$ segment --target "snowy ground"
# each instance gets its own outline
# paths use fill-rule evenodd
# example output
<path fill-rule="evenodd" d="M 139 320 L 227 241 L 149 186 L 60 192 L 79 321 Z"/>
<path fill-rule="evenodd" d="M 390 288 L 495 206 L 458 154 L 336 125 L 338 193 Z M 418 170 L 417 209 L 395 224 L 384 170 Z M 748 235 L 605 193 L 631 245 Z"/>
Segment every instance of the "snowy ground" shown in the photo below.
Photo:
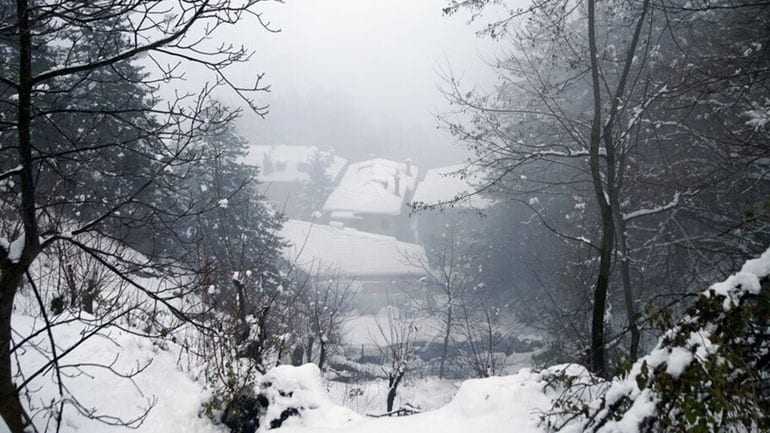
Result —
<path fill-rule="evenodd" d="M 543 384 L 540 379 L 540 375 L 524 369 L 517 375 L 465 381 L 451 402 L 438 409 L 407 417 L 375 418 L 359 416 L 341 420 L 332 428 L 317 425 L 305 419 L 292 419 L 280 429 L 285 432 L 310 433 L 316 432 L 361 433 L 416 433 L 439 432 L 445 433 L 490 432 L 542 433 L 538 425 L 538 413 L 549 406 L 550 400 L 542 391 Z"/>
<path fill-rule="evenodd" d="M 427 378 L 409 380 L 401 387 L 396 405 L 408 403 L 426 410 L 423 414 L 399 418 L 370 418 L 363 414 L 384 412 L 386 385 L 382 379 L 355 385 L 326 381 L 315 375 L 316 366 L 308 365 L 300 368 L 280 367 L 271 379 L 274 383 L 288 383 L 304 391 L 303 404 L 309 408 L 299 419 L 291 418 L 280 430 L 291 432 L 430 432 L 511 431 L 536 432 L 534 410 L 546 408 L 548 400 L 543 394 L 536 374 L 525 371 L 514 376 L 460 382 Z M 137 432 L 223 433 L 227 429 L 199 416 L 199 411 L 208 394 L 200 384 L 178 369 L 179 348 L 171 343 L 162 348 L 145 339 L 117 329 L 112 329 L 89 340 L 63 358 L 66 392 L 79 399 L 79 405 L 65 404 L 62 432 L 114 433 L 123 430 L 81 415 L 86 413 L 92 418 L 102 416 L 104 421 L 131 420 L 143 414 L 148 407 L 153 406 L 145 420 L 135 425 Z M 31 381 L 30 389 L 35 389 L 26 402 L 40 430 L 45 432 L 47 420 L 42 409 L 59 396 L 53 374 L 49 372 Z M 44 360 L 39 351 L 48 351 L 46 336 L 40 335 L 20 353 L 21 369 L 28 375 L 39 367 Z M 86 325 L 75 322 L 54 327 L 54 334 L 60 349 L 65 349 L 90 329 Z M 19 332 L 27 333 L 42 326 L 38 318 L 16 314 L 13 325 Z M 147 367 L 132 380 L 118 376 L 95 363 L 110 365 L 113 371 L 125 374 Z"/>
<path fill-rule="evenodd" d="M 143 338 L 113 328 L 91 338 L 64 357 L 62 361 L 65 387 L 65 396 L 69 396 L 69 403 L 64 406 L 61 432 L 115 433 L 121 429 L 78 414 L 82 411 L 92 417 L 103 417 L 106 422 L 131 421 L 142 415 L 148 407 L 153 406 L 144 422 L 135 422 L 135 432 L 142 433 L 173 432 L 198 433 L 219 433 L 224 431 L 206 419 L 197 417 L 200 405 L 208 397 L 202 387 L 177 368 L 178 347 L 171 345 L 165 350 Z M 46 421 L 44 408 L 53 400 L 58 399 L 58 391 L 51 370 L 32 381 L 28 388 L 36 391 L 28 396 L 27 407 L 40 431 L 45 431 Z M 45 358 L 40 354 L 50 349 L 44 333 L 20 349 L 20 363 L 26 378 L 44 364 Z M 78 321 L 53 327 L 53 331 L 60 354 L 80 338 L 81 334 L 93 330 Z M 28 316 L 14 315 L 14 328 L 24 336 L 41 327 L 40 320 Z M 130 379 L 122 377 L 96 364 L 109 365 L 114 372 L 125 375 L 147 366 L 141 373 Z M 73 405 L 73 397 L 80 402 Z"/>
<path fill-rule="evenodd" d="M 387 381 L 383 379 L 357 383 L 345 383 L 330 381 L 325 382 L 326 391 L 335 404 L 347 407 L 362 415 L 371 414 L 381 414 L 386 412 Z M 449 403 L 461 385 L 462 381 L 444 380 L 433 378 L 423 378 L 421 379 L 407 380 L 400 388 L 394 405 L 398 408 L 407 404 L 423 410 L 435 410 Z"/>

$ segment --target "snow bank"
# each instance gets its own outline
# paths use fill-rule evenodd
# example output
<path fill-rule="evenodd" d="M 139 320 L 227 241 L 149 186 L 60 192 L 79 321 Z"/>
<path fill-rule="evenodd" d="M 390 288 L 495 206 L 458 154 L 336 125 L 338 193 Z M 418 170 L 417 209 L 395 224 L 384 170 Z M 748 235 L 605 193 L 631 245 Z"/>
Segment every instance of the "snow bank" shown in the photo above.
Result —
<path fill-rule="evenodd" d="M 543 431 L 538 425 L 540 411 L 550 408 L 551 400 L 543 391 L 545 374 L 525 369 L 515 375 L 465 381 L 450 403 L 439 409 L 407 417 L 381 418 L 358 417 L 342 423 L 333 431 L 343 433 L 394 433 L 421 433 L 432 432 L 453 433 L 514 431 L 518 433 L 542 433 Z M 329 431 L 319 427 L 305 424 L 282 427 L 283 432 L 314 432 Z"/>
<path fill-rule="evenodd" d="M 222 427 L 217 427 L 207 419 L 197 416 L 201 406 L 208 396 L 201 386 L 177 369 L 176 362 L 180 348 L 172 343 L 162 348 L 147 339 L 113 328 L 107 328 L 66 354 L 61 361 L 65 387 L 65 398 L 78 398 L 78 408 L 69 400 L 64 406 L 61 432 L 114 433 L 120 429 L 81 415 L 79 410 L 93 417 L 101 417 L 108 422 L 137 420 L 147 408 L 153 407 L 144 421 L 135 423 L 135 433 L 175 432 L 196 433 L 222 433 Z M 50 369 L 47 373 L 32 380 L 27 389 L 33 390 L 27 408 L 41 431 L 45 431 L 46 415 L 41 409 L 60 399 L 53 373 Z M 44 365 L 50 355 L 49 341 L 44 333 L 25 344 L 18 352 L 22 373 L 27 377 Z M 59 355 L 71 347 L 84 335 L 95 329 L 81 321 L 57 324 L 53 329 Z M 13 322 L 15 331 L 22 335 L 29 335 L 42 327 L 42 321 L 38 318 L 15 314 Z M 122 377 L 114 373 L 127 375 L 142 369 L 141 373 L 131 378 Z"/>
<path fill-rule="evenodd" d="M 495 426 L 497 422 L 515 423 L 518 427 L 517 431 L 540 431 L 537 426 L 538 420 L 536 416 L 532 417 L 533 411 L 547 408 L 551 400 L 542 392 L 541 374 L 525 368 L 516 375 L 464 381 L 457 394 L 450 404 L 440 410 L 448 415 L 458 416 L 462 419 L 479 420 L 488 421 L 489 428 L 483 431 L 504 431 Z"/>

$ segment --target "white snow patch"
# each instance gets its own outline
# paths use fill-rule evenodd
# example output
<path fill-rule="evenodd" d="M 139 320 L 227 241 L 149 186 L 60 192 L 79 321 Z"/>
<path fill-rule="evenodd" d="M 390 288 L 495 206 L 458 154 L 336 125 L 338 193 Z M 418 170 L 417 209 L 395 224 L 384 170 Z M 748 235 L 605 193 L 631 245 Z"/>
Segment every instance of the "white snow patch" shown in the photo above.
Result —
<path fill-rule="evenodd" d="M 666 368 L 666 372 L 674 378 L 678 378 L 685 370 L 693 360 L 693 353 L 686 349 L 681 347 L 674 347 L 668 357 Z"/>
<path fill-rule="evenodd" d="M 7 248 L 8 250 L 8 260 L 14 263 L 18 263 L 22 256 L 25 242 L 25 238 L 24 233 L 11 242 L 10 243 Z"/>
<path fill-rule="evenodd" d="M 750 119 L 744 123 L 749 126 L 756 130 L 763 128 L 770 122 L 770 104 L 765 107 L 758 107 L 752 110 L 748 110 L 743 114 Z M 769 99 L 766 103 L 770 103 Z"/>

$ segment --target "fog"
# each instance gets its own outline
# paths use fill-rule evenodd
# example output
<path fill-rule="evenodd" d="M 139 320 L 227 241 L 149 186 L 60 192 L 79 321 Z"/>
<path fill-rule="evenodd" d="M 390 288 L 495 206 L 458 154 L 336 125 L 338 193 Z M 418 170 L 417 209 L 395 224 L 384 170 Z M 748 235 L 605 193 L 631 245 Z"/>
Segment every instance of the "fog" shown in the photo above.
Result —
<path fill-rule="evenodd" d="M 19 0 L 0 4 L 0 432 L 258 433 L 285 427 L 297 433 L 498 433 L 620 433 L 770 431 L 770 374 L 770 9 L 767 2 L 666 0 L 620 1 L 570 0 Z"/>
<path fill-rule="evenodd" d="M 493 78 L 487 63 L 493 59 L 498 48 L 487 38 L 475 36 L 476 23 L 469 25 L 469 14 L 463 13 L 448 17 L 441 12 L 446 3 L 442 0 L 373 0 L 369 1 L 349 0 L 306 1 L 267 4 L 262 9 L 264 19 L 281 32 L 268 34 L 250 19 L 227 31 L 237 40 L 256 51 L 252 61 L 230 72 L 246 82 L 257 71 L 265 73 L 265 82 L 271 86 L 272 94 L 260 96 L 259 101 L 270 104 L 270 112 L 265 120 L 247 111 L 239 123 L 240 131 L 251 143 L 330 146 L 346 158 L 361 158 L 373 155 L 400 159 L 410 157 L 425 168 L 463 160 L 464 152 L 445 131 L 437 129 L 436 115 L 447 110 L 448 106 L 440 90 L 443 75 L 449 72 L 482 86 Z M 230 104 L 240 104 L 239 98 L 225 91 L 221 97 Z M 221 39 L 228 40 L 230 34 L 222 34 Z"/>

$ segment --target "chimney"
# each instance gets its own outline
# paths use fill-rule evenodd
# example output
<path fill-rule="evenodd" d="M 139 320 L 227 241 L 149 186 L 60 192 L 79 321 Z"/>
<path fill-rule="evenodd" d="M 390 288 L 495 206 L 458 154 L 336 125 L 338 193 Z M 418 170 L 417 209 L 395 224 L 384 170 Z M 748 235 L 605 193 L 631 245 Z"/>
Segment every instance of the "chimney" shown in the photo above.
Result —
<path fill-rule="evenodd" d="M 406 175 L 411 177 L 412 175 L 412 162 L 411 158 L 407 158 L 405 161 L 406 169 Z"/>
<path fill-rule="evenodd" d="M 396 196 L 400 196 L 400 177 L 398 172 L 397 171 L 394 175 L 394 192 Z"/>

